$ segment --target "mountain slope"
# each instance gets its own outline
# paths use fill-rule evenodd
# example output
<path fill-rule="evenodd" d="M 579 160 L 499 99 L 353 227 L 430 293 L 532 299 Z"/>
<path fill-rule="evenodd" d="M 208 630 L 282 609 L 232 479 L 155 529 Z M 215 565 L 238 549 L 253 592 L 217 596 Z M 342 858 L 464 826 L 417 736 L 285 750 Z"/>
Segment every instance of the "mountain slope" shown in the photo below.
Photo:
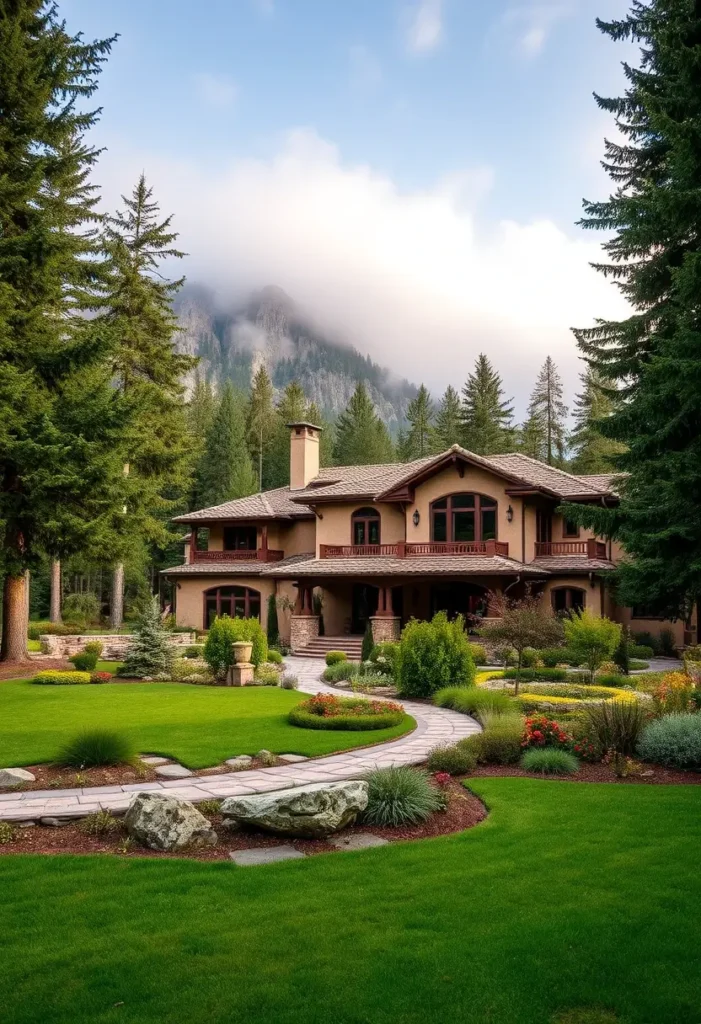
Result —
<path fill-rule="evenodd" d="M 269 287 L 254 295 L 242 306 L 223 312 L 217 308 L 212 295 L 202 286 L 185 287 L 176 300 L 175 307 L 182 330 L 176 344 L 180 351 L 200 357 L 199 372 L 218 384 L 229 378 L 244 389 L 249 387 L 253 375 L 260 364 L 265 363 L 276 389 L 283 389 L 293 378 L 299 381 L 310 400 L 316 402 L 324 415 L 332 419 L 345 409 L 359 379 L 365 382 L 379 414 L 394 432 L 404 422 L 408 403 L 416 393 L 416 388 L 405 380 L 393 379 L 390 373 L 350 346 L 329 340 L 313 329 L 291 299 L 279 288 Z"/>

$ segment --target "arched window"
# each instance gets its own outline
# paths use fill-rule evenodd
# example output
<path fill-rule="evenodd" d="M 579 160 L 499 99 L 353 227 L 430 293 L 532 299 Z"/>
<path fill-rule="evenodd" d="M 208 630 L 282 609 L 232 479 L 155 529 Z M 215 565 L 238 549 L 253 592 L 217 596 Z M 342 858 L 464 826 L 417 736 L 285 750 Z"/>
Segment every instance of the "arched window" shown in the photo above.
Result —
<path fill-rule="evenodd" d="M 556 614 L 564 614 L 574 611 L 584 610 L 586 603 L 586 593 L 584 589 L 569 587 L 560 587 L 552 590 L 551 595 L 552 605 L 553 609 Z"/>
<path fill-rule="evenodd" d="M 254 617 L 260 619 L 261 602 L 260 593 L 253 589 L 241 586 L 214 587 L 204 593 L 204 628 L 208 629 L 217 617 L 224 615 L 232 617 L 247 618 Z"/>
<path fill-rule="evenodd" d="M 354 511 L 351 518 L 352 526 L 352 545 L 379 545 L 381 533 L 380 528 L 380 514 L 375 508 L 366 507 Z"/>
<path fill-rule="evenodd" d="M 431 506 L 431 540 L 435 542 L 458 541 L 467 542 L 497 539 L 497 502 L 489 496 L 462 493 L 447 496 L 433 502 Z"/>

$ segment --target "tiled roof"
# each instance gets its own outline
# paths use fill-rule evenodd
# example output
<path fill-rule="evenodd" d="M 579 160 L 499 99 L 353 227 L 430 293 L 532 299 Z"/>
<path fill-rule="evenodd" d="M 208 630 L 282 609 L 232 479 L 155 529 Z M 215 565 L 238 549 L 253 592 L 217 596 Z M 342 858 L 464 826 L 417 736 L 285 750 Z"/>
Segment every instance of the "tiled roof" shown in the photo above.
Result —
<path fill-rule="evenodd" d="M 615 563 L 605 559 L 589 559 L 584 556 L 571 556 L 538 557 L 530 564 L 546 569 L 549 573 L 565 574 L 569 572 L 577 573 L 584 572 L 594 572 L 615 569 Z"/>
<path fill-rule="evenodd" d="M 590 485 L 596 487 L 602 491 L 606 491 L 614 494 L 618 494 L 618 489 L 615 482 L 620 479 L 621 474 L 591 474 L 589 475 L 579 475 L 579 479 L 584 481 Z"/>
<path fill-rule="evenodd" d="M 539 567 L 532 564 L 527 565 L 499 556 L 490 557 L 472 556 L 428 556 L 400 558 L 395 557 L 319 559 L 312 556 L 298 556 L 294 563 L 289 559 L 267 565 L 262 571 L 263 575 L 279 576 L 371 576 L 394 575 L 403 576 L 430 575 L 468 576 L 483 575 L 525 575 L 544 576 L 549 574 Z"/>
<path fill-rule="evenodd" d="M 398 463 L 333 467 L 323 468 L 307 487 L 293 492 L 295 501 L 326 499 L 333 497 L 344 498 L 371 498 L 395 485 L 399 480 L 409 473 L 416 472 L 433 461 L 433 456 L 406 463 Z"/>
<path fill-rule="evenodd" d="M 266 519 L 307 518 L 313 515 L 311 509 L 290 499 L 290 487 L 281 487 L 273 490 L 262 492 L 176 517 L 173 521 L 186 523 L 223 521 L 238 519 Z"/>
<path fill-rule="evenodd" d="M 207 576 L 214 575 L 243 576 L 260 575 L 265 563 L 256 560 L 248 562 L 236 560 L 225 562 L 197 562 L 185 564 L 162 570 L 161 574 L 165 576 Z"/>

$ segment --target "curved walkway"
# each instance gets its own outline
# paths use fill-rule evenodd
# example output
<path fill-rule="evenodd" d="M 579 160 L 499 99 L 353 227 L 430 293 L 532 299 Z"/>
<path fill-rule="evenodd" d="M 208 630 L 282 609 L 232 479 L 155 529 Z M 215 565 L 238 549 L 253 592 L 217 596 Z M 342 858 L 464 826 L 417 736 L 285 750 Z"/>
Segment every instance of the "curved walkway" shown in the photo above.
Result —
<path fill-rule="evenodd" d="M 11 821 L 33 821 L 43 817 L 64 819 L 81 818 L 102 808 L 120 814 L 126 810 L 134 792 L 161 791 L 196 803 L 203 800 L 275 791 L 312 783 L 356 779 L 372 768 L 416 764 L 423 761 L 432 747 L 440 743 L 452 743 L 480 731 L 479 725 L 470 717 L 426 704 L 403 701 L 405 709 L 417 721 L 417 729 L 398 739 L 366 748 L 360 748 L 288 765 L 175 780 L 115 786 L 20 792 L 0 792 L 0 819 Z M 325 663 L 318 659 L 288 658 L 285 666 L 299 678 L 301 691 L 308 693 L 339 693 L 318 679 Z"/>

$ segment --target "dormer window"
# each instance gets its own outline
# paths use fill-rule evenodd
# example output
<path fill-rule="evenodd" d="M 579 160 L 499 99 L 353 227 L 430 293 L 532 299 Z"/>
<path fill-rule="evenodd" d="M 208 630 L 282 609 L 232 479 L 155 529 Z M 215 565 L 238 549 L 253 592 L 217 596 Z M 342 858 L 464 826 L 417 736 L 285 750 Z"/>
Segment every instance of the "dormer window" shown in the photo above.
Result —
<path fill-rule="evenodd" d="M 378 511 L 373 508 L 367 507 L 356 510 L 352 515 L 352 545 L 380 545 L 380 516 Z"/>
<path fill-rule="evenodd" d="M 469 542 L 496 539 L 497 533 L 497 502 L 490 497 L 478 494 L 454 494 L 434 501 L 431 506 L 431 540 L 435 542 Z"/>

